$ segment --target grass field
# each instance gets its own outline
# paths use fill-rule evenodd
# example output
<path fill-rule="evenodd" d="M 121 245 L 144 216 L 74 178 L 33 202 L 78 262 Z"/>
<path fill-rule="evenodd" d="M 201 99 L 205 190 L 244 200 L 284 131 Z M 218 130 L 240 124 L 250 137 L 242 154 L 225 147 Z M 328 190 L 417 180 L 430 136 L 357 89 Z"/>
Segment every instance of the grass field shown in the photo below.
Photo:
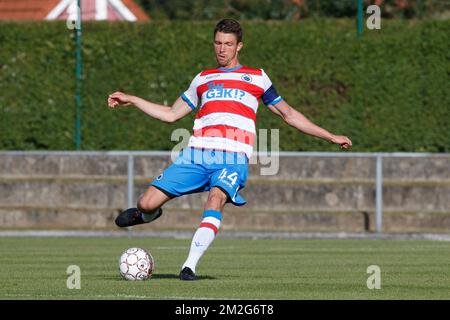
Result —
<path fill-rule="evenodd" d="M 151 238 L 0 238 L 0 299 L 310 299 L 450 299 L 450 242 L 383 240 L 243 240 L 217 239 L 198 265 L 197 270 L 200 280 L 195 282 L 185 282 L 178 280 L 179 269 L 187 254 L 190 240 Z M 156 266 L 152 279 L 142 282 L 131 282 L 122 280 L 118 272 L 118 259 L 123 250 L 135 245 L 147 249 L 154 257 Z M 67 289 L 66 282 L 68 276 L 66 272 L 68 265 L 78 265 L 81 270 L 81 289 Z M 381 289 L 368 290 L 366 283 L 369 276 L 366 268 L 371 265 L 378 265 L 381 270 Z"/>

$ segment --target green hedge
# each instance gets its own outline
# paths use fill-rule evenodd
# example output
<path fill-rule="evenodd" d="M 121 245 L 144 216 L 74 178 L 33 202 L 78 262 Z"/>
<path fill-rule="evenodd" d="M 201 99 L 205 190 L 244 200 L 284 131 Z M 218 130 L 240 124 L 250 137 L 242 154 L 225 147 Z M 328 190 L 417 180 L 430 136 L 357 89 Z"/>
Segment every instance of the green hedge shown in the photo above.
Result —
<path fill-rule="evenodd" d="M 158 0 L 137 0 L 137 2 L 147 13 L 153 19 L 209 20 L 218 20 L 224 17 L 230 17 L 240 20 L 246 20 L 250 19 L 261 20 L 275 19 L 284 20 L 296 20 L 311 17 L 356 17 L 358 0 L 328 0 L 324 1 L 314 0 L 300 0 L 296 1 L 280 0 Z M 410 0 L 406 1 L 392 0 L 375 1 L 371 0 L 363 0 L 365 9 L 375 2 L 381 2 L 380 6 L 382 18 L 425 18 L 448 15 L 449 5 L 448 0 Z"/>
<path fill-rule="evenodd" d="M 354 142 L 354 151 L 415 151 L 450 152 L 449 47 L 449 21 L 383 21 L 381 30 L 372 31 L 366 30 L 362 36 L 356 36 L 354 20 L 312 19 L 304 22 L 243 22 L 245 48 L 241 51 L 240 60 L 245 65 L 264 68 L 284 98 L 313 121 L 335 133 L 348 135 Z M 143 24 L 115 23 L 91 23 L 83 25 L 83 53 L 84 75 L 82 87 L 82 150 L 169 150 L 177 143 L 170 140 L 170 133 L 177 127 L 192 129 L 193 114 L 171 125 L 161 123 L 132 108 L 110 110 L 106 105 L 107 95 L 116 90 L 122 90 L 159 103 L 172 103 L 189 85 L 191 80 L 201 69 L 215 67 L 212 46 L 213 22 L 178 22 L 162 21 Z M 75 90 L 75 47 L 73 35 L 64 22 L 43 23 L 0 23 L 0 150 L 74 150 Z M 339 149 L 319 139 L 307 136 L 286 125 L 261 104 L 258 114 L 258 128 L 280 128 L 280 143 L 282 150 L 330 151 Z"/>

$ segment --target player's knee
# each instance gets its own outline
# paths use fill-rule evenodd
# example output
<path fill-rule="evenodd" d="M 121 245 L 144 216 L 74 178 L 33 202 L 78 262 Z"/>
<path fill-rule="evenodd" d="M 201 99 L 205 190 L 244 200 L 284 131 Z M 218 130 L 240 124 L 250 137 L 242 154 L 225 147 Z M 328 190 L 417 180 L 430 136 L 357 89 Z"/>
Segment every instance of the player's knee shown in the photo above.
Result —
<path fill-rule="evenodd" d="M 208 196 L 208 199 L 205 208 L 207 210 L 213 210 L 222 211 L 223 207 L 225 204 L 227 200 L 227 196 L 224 192 L 219 189 L 215 189 L 211 190 Z"/>

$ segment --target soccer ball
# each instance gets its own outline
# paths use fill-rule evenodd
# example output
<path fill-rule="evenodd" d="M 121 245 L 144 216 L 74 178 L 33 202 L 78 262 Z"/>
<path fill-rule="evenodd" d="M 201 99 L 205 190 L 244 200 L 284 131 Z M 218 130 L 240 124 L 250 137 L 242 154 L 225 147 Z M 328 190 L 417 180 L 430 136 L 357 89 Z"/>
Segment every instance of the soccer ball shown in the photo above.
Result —
<path fill-rule="evenodd" d="M 120 273 L 124 279 L 133 281 L 140 280 L 145 280 L 149 279 L 152 275 L 154 267 L 154 261 L 152 256 L 147 252 L 143 249 L 134 247 L 128 249 L 124 251 L 120 257 L 119 262 L 119 269 Z"/>

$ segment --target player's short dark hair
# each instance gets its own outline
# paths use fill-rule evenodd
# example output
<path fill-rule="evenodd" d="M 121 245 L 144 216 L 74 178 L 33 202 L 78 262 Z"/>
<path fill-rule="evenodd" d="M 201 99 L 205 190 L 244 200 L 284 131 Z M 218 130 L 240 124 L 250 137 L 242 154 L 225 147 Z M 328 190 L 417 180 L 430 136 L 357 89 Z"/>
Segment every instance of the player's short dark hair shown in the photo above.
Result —
<path fill-rule="evenodd" d="M 221 19 L 217 24 L 214 30 L 214 38 L 217 32 L 227 33 L 231 33 L 235 34 L 238 43 L 242 42 L 243 32 L 239 22 L 233 19 Z"/>

